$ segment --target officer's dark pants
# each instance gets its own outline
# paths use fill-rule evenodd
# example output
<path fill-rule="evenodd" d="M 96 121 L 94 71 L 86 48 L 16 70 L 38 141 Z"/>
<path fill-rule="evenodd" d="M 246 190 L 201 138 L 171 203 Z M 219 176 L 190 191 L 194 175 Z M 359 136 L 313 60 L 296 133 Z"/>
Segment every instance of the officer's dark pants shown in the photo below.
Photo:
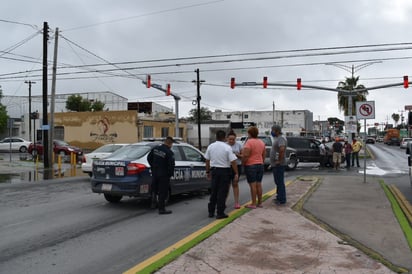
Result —
<path fill-rule="evenodd" d="M 158 196 L 158 207 L 159 211 L 165 210 L 165 201 L 168 195 L 169 188 L 170 182 L 170 178 L 166 176 L 153 176 L 152 179 L 152 197 L 156 197 L 157 194 Z"/>
<path fill-rule="evenodd" d="M 226 199 L 229 191 L 231 176 L 231 168 L 213 168 L 211 171 L 211 193 L 209 202 L 208 207 L 209 214 L 214 214 L 217 208 L 217 215 L 219 216 L 223 215 L 226 208 Z"/>

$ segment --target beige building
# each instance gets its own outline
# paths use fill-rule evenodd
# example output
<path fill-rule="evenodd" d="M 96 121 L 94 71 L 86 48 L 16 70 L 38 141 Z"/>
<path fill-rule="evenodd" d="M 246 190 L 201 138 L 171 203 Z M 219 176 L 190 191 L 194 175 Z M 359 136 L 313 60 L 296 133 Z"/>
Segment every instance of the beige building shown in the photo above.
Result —
<path fill-rule="evenodd" d="M 134 109 L 129 111 L 112 111 L 90 112 L 77 112 L 55 113 L 54 118 L 54 139 L 59 139 L 67 141 L 71 144 L 87 150 L 91 150 L 108 143 L 132 143 L 141 141 L 145 138 L 157 138 L 169 136 L 175 136 L 175 118 L 174 114 L 165 114 L 161 113 L 154 116 L 136 112 Z M 187 139 L 186 132 L 186 122 L 179 122 L 179 135 L 185 140 Z"/>

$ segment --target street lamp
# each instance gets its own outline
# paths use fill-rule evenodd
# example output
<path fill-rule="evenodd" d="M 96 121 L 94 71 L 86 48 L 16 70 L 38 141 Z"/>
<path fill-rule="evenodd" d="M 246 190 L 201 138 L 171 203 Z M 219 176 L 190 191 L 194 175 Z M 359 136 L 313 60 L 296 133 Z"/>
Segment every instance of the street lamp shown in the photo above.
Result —
<path fill-rule="evenodd" d="M 342 64 L 336 63 L 327 63 L 324 65 L 331 65 L 342 69 L 346 71 L 351 73 L 351 78 L 354 79 L 354 73 L 364 68 L 377 63 L 382 63 L 382 61 L 373 61 L 371 62 L 364 63 L 357 65 L 353 65 L 353 64 L 350 66 Z M 349 116 L 353 116 L 353 101 L 352 96 L 357 96 L 358 92 L 359 91 L 353 90 L 354 86 L 351 86 L 349 91 L 346 91 L 342 90 L 348 97 L 348 112 Z M 352 142 L 352 134 L 350 134 L 349 137 L 349 142 Z"/>

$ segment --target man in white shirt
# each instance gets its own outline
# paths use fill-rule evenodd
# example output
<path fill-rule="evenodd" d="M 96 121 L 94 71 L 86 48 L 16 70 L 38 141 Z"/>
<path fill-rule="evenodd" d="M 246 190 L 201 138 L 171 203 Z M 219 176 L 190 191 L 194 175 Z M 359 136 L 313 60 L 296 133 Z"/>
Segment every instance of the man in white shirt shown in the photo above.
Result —
<path fill-rule="evenodd" d="M 229 190 L 231 178 L 231 166 L 233 169 L 235 174 L 235 178 L 238 179 L 237 157 L 232 151 L 231 147 L 225 142 L 226 133 L 222 130 L 216 131 L 216 141 L 208 146 L 205 154 L 206 162 L 206 170 L 208 179 L 211 179 L 211 193 L 208 207 L 209 217 L 214 217 L 215 211 L 217 212 L 216 219 L 221 219 L 229 217 L 225 214 L 226 204 L 226 200 Z"/>

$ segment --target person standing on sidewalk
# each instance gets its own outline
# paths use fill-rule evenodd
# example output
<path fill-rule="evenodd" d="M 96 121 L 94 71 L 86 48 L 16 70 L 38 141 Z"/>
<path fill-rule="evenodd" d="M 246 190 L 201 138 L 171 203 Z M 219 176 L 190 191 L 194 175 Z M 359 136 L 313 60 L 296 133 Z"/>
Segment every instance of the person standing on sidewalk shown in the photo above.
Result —
<path fill-rule="evenodd" d="M 332 150 L 333 154 L 332 153 L 333 163 L 335 170 L 339 170 L 341 162 L 343 145 L 342 144 L 338 139 L 339 138 L 336 138 L 332 146 Z"/>
<path fill-rule="evenodd" d="M 238 186 L 239 179 L 241 172 L 241 165 L 242 149 L 242 145 L 237 142 L 236 141 L 236 135 L 234 131 L 230 131 L 227 137 L 227 142 L 229 146 L 231 146 L 232 151 L 237 157 L 237 161 L 236 159 L 238 170 L 238 177 L 235 176 L 235 172 L 232 168 L 231 183 L 233 191 L 234 201 L 234 206 L 235 210 L 240 208 L 239 199 L 239 184 Z"/>
<path fill-rule="evenodd" d="M 250 126 L 248 130 L 248 138 L 246 142 L 243 147 L 242 160 L 244 167 L 246 178 L 250 188 L 251 197 L 252 203 L 246 206 L 247 208 L 256 209 L 256 207 L 262 207 L 262 181 L 264 170 L 264 161 L 266 152 L 265 144 L 262 140 L 258 138 L 258 128 L 254 126 Z"/>
<path fill-rule="evenodd" d="M 175 164 L 174 154 L 171 149 L 174 141 L 172 137 L 168 136 L 165 140 L 163 144 L 155 147 L 150 151 L 147 157 L 148 162 L 151 167 L 152 175 L 152 208 L 155 208 L 156 202 L 156 195 L 158 198 L 158 210 L 159 214 L 170 214 L 173 212 L 170 210 L 165 210 L 165 202 L 169 189 L 170 181 L 170 177 L 172 177 L 174 172 Z"/>
<path fill-rule="evenodd" d="M 346 168 L 349 170 L 350 169 L 351 161 L 351 156 L 353 149 L 352 150 L 352 145 L 346 140 L 344 144 L 344 148 L 346 164 Z"/>
<path fill-rule="evenodd" d="M 237 157 L 232 151 L 231 147 L 225 142 L 226 134 L 223 130 L 218 130 L 216 133 L 216 141 L 208 146 L 205 154 L 206 162 L 206 169 L 207 177 L 211 182 L 211 193 L 208 205 L 209 218 L 214 217 L 215 211 L 217 211 L 216 219 L 223 219 L 229 217 L 225 213 L 227 196 L 229 191 L 232 173 L 231 167 L 234 173 L 234 179 L 238 180 Z"/>
<path fill-rule="evenodd" d="M 353 138 L 352 147 L 353 151 L 352 152 L 352 167 L 354 166 L 355 158 L 356 160 L 357 167 L 360 167 L 359 160 L 359 153 L 362 147 L 362 144 L 355 138 Z"/>
<path fill-rule="evenodd" d="M 327 157 L 326 144 L 325 146 L 326 141 L 323 139 L 319 147 L 320 151 L 320 168 L 326 167 Z"/>
<path fill-rule="evenodd" d="M 283 135 L 281 131 L 281 127 L 278 125 L 273 125 L 271 129 L 271 134 L 274 138 L 273 143 L 270 154 L 273 175 L 276 186 L 276 197 L 273 202 L 278 205 L 286 204 L 287 200 L 286 195 L 286 190 L 284 178 L 284 173 L 286 164 L 286 160 L 285 153 L 287 145 L 287 139 Z"/>

